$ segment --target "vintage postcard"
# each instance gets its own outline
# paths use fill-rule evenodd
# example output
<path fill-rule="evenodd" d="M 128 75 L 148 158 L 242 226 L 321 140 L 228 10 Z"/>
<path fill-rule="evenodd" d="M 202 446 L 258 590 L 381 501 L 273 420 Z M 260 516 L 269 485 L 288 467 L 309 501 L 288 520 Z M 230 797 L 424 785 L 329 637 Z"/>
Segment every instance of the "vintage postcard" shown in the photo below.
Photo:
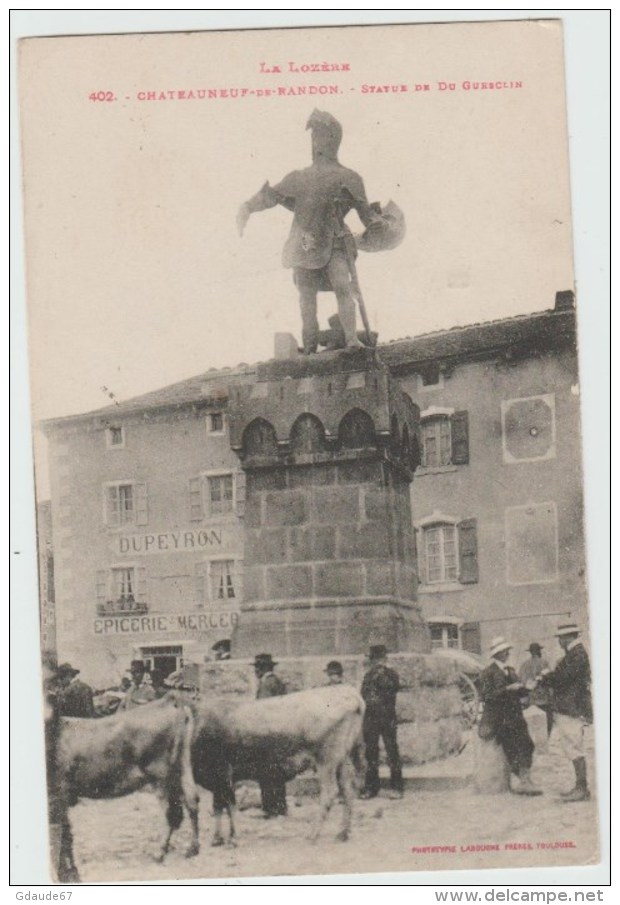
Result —
<path fill-rule="evenodd" d="M 34 442 L 51 878 L 62 883 L 589 866 L 600 859 L 584 519 L 577 331 L 562 25 L 560 19 L 42 37 L 20 41 L 19 74 L 31 397 Z"/>

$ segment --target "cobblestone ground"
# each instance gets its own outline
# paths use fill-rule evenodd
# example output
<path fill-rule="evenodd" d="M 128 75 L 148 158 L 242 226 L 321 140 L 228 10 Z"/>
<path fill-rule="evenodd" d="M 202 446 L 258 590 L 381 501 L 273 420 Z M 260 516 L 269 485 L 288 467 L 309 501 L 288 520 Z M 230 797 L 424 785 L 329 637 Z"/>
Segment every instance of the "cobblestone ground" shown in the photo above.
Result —
<path fill-rule="evenodd" d="M 366 872 L 552 866 L 597 863 L 597 808 L 594 795 L 590 802 L 564 804 L 558 794 L 572 785 L 572 769 L 552 751 L 535 759 L 533 778 L 546 794 L 535 799 L 512 795 L 477 795 L 471 788 L 426 790 L 408 789 L 401 802 L 383 798 L 356 802 L 351 840 L 345 844 L 335 841 L 341 817 L 339 805 L 335 805 L 318 843 L 308 842 L 309 829 L 318 812 L 317 800 L 308 796 L 297 801 L 289 795 L 289 817 L 266 821 L 255 806 L 239 812 L 237 824 L 239 839 L 237 848 L 212 848 L 208 840 L 213 828 L 210 794 L 201 794 L 201 853 L 193 859 L 183 857 L 190 838 L 187 820 L 173 838 L 173 847 L 162 866 L 154 861 L 166 824 L 158 799 L 148 791 L 112 801 L 81 801 L 72 811 L 76 858 L 83 881 L 135 880 L 140 881 Z M 424 854 L 411 851 L 426 846 L 454 846 L 455 852 Z M 437 772 L 449 776 L 458 759 L 439 764 Z M 476 846 L 498 847 L 499 850 L 476 851 Z"/>

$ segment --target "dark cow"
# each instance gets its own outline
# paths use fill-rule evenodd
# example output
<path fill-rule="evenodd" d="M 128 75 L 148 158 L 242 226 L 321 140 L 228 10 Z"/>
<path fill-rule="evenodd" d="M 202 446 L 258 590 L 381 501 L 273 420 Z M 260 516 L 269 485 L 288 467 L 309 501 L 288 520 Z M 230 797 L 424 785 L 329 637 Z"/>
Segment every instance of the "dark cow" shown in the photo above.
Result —
<path fill-rule="evenodd" d="M 191 708 L 178 694 L 170 693 L 166 697 L 135 709 L 118 713 L 101 720 L 61 718 L 55 756 L 55 800 L 61 812 L 76 804 L 79 798 L 104 799 L 124 796 L 149 785 L 154 786 L 165 807 L 168 829 L 158 859 L 162 861 L 168 849 L 173 831 L 179 827 L 183 819 L 183 804 L 187 807 L 191 819 L 193 838 L 187 857 L 198 853 L 198 794 L 191 770 L 190 747 L 195 725 Z M 75 864 L 67 864 L 67 871 L 75 870 Z"/>
<path fill-rule="evenodd" d="M 353 763 L 359 756 L 359 744 L 365 704 L 359 693 L 349 685 L 334 685 L 290 694 L 286 696 L 239 703 L 228 701 L 204 701 L 195 705 L 195 730 L 191 753 L 195 780 L 203 787 L 213 792 L 216 823 L 213 845 L 222 844 L 221 816 L 224 809 L 229 813 L 230 839 L 234 840 L 234 782 L 243 779 L 272 779 L 289 780 L 311 764 L 317 769 L 320 786 L 320 813 L 310 838 L 315 840 L 338 793 L 343 797 L 343 823 L 337 838 L 342 841 L 348 840 L 351 824 L 353 792 Z"/>
<path fill-rule="evenodd" d="M 73 856 L 73 841 L 67 803 L 64 797 L 59 794 L 59 771 L 57 765 L 57 751 L 62 722 L 55 678 L 56 665 L 51 655 L 46 655 L 43 660 L 44 728 L 48 806 L 48 819 L 51 862 L 54 878 L 63 883 L 76 883 L 80 880 Z"/>

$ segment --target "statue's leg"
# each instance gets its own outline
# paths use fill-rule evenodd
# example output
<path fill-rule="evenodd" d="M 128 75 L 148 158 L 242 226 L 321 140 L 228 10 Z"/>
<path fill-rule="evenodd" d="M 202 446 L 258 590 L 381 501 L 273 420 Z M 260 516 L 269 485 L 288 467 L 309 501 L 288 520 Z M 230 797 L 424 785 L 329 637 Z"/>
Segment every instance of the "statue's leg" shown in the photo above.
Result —
<path fill-rule="evenodd" d="M 335 250 L 327 267 L 328 276 L 332 287 L 336 295 L 338 304 L 338 313 L 345 335 L 345 343 L 347 348 L 364 348 L 364 344 L 357 338 L 356 329 L 356 309 L 351 286 L 349 266 L 345 254 L 339 250 Z"/>
<path fill-rule="evenodd" d="M 302 320 L 302 336 L 304 354 L 311 354 L 316 352 L 318 346 L 319 328 L 317 314 L 317 294 L 315 272 L 298 268 L 295 273 L 295 279 L 300 295 L 300 305 Z"/>

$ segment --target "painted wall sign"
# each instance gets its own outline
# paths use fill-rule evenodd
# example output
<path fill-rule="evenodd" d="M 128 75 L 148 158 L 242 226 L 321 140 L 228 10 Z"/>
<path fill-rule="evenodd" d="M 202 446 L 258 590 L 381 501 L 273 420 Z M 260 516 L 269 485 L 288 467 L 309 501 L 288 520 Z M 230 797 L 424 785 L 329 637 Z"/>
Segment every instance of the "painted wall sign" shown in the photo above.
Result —
<path fill-rule="evenodd" d="M 120 534 L 114 538 L 114 551 L 116 555 L 127 555 L 184 552 L 218 550 L 222 548 L 224 544 L 231 546 L 229 537 L 225 536 L 222 527 L 215 528 L 180 530 L 155 533 L 133 534 Z"/>
<path fill-rule="evenodd" d="M 232 629 L 237 625 L 239 618 L 239 611 L 224 610 L 198 613 L 142 615 L 130 615 L 103 617 L 95 619 L 93 623 L 93 634 L 98 635 L 151 635 L 184 632 L 188 633 L 197 632 L 206 632 L 217 629 Z"/>

